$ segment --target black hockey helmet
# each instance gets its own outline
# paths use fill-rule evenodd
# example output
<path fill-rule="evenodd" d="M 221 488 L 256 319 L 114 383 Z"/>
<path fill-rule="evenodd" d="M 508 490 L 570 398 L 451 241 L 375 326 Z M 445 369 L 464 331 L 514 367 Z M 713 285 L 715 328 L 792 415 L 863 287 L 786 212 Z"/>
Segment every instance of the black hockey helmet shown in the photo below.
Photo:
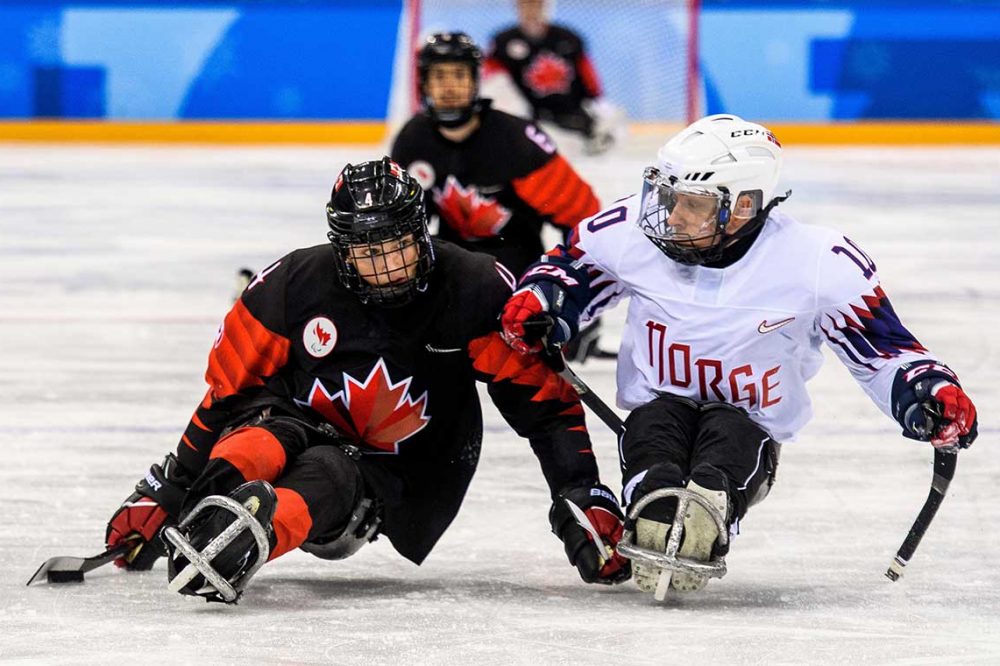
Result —
<path fill-rule="evenodd" d="M 422 188 L 416 180 L 387 156 L 379 160 L 347 165 L 338 176 L 326 209 L 330 230 L 328 237 L 333 246 L 340 282 L 364 302 L 387 306 L 403 305 L 411 301 L 417 294 L 426 290 L 434 261 L 434 256 L 427 224 Z"/>
<path fill-rule="evenodd" d="M 437 124 L 446 127 L 457 127 L 463 125 L 482 109 L 482 105 L 479 93 L 480 68 L 483 58 L 482 51 L 468 35 L 462 32 L 440 32 L 429 36 L 418 53 L 417 64 L 420 94 L 426 111 Z M 440 63 L 464 63 L 470 67 L 474 83 L 473 93 L 469 105 L 458 109 L 441 110 L 434 107 L 433 101 L 427 93 L 427 82 L 431 66 Z"/>

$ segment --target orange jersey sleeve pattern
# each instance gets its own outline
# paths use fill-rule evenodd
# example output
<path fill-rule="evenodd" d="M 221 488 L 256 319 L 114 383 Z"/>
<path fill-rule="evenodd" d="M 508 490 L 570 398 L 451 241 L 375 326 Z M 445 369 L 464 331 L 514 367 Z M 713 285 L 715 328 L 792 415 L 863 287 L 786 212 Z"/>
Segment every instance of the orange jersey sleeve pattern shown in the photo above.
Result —
<path fill-rule="evenodd" d="M 587 55 L 581 54 L 578 58 L 576 64 L 578 75 L 585 89 L 587 96 L 591 98 L 596 98 L 601 96 L 602 92 L 601 84 L 595 68 L 592 62 Z"/>
<path fill-rule="evenodd" d="M 269 330 L 251 314 L 242 301 L 237 301 L 224 320 L 222 329 L 214 347 L 209 356 L 209 363 L 205 378 L 209 385 L 213 399 L 217 400 L 237 393 L 242 389 L 263 384 L 263 378 L 273 375 L 287 362 L 290 346 L 288 339 Z"/>
<path fill-rule="evenodd" d="M 518 196 L 540 213 L 550 218 L 554 224 L 564 227 L 571 228 L 582 219 L 597 213 L 600 209 L 599 201 L 591 188 L 562 156 L 557 154 L 544 165 L 526 176 L 513 180 L 513 187 Z"/>
<path fill-rule="evenodd" d="M 508 70 L 501 61 L 494 57 L 490 56 L 485 59 L 483 63 L 482 72 L 483 78 L 487 78 L 500 72 L 505 72 Z"/>
<path fill-rule="evenodd" d="M 579 405 L 579 397 L 571 385 L 545 364 L 538 355 L 519 354 L 503 341 L 499 333 L 494 332 L 470 342 L 469 351 L 475 370 L 482 375 L 489 376 L 492 383 L 508 380 L 515 384 L 535 388 L 531 401 L 556 400 L 573 405 Z"/>
<path fill-rule="evenodd" d="M 509 347 L 498 334 L 494 332 L 470 342 L 469 353 L 478 378 L 489 383 L 489 393 L 494 403 L 510 426 L 521 436 L 527 438 L 537 459 L 554 498 L 561 489 L 595 483 L 599 476 L 583 411 L 577 391 L 537 356 L 519 354 Z"/>

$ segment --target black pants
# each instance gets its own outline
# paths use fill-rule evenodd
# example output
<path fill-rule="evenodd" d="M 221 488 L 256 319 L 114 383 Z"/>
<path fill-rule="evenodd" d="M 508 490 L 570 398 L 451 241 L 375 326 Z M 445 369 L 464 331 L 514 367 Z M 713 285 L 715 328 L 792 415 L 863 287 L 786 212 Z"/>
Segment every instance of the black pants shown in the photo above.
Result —
<path fill-rule="evenodd" d="M 234 459 L 250 460 L 265 455 L 261 442 L 269 443 L 271 452 L 278 445 L 284 451 L 285 464 L 281 470 L 263 477 L 276 488 L 292 490 L 302 498 L 309 513 L 308 541 L 325 541 L 337 537 L 348 524 L 353 511 L 364 496 L 372 494 L 365 482 L 359 462 L 350 457 L 333 439 L 291 418 L 263 416 L 233 430 L 215 446 L 224 445 L 230 454 L 212 458 L 192 485 L 185 503 L 185 514 L 204 496 L 217 494 L 226 495 L 237 486 L 251 479 Z M 259 431 L 267 431 L 274 440 L 261 437 Z M 254 436 L 249 436 L 254 430 L 258 431 Z"/>
<path fill-rule="evenodd" d="M 774 482 L 780 449 L 780 444 L 771 439 L 768 433 L 752 421 L 743 410 L 727 403 L 696 401 L 668 393 L 632 411 L 625 424 L 626 429 L 620 444 L 621 462 L 627 502 L 639 498 L 631 493 L 637 487 L 643 487 L 637 477 L 656 465 L 657 486 L 684 487 L 689 479 L 708 489 L 726 491 L 732 506 L 730 522 L 743 517 L 750 506 L 764 499 Z"/>
<path fill-rule="evenodd" d="M 535 109 L 535 120 L 552 122 L 562 129 L 578 133 L 588 138 L 594 136 L 595 119 L 581 107 L 559 111 L 548 109 Z"/>

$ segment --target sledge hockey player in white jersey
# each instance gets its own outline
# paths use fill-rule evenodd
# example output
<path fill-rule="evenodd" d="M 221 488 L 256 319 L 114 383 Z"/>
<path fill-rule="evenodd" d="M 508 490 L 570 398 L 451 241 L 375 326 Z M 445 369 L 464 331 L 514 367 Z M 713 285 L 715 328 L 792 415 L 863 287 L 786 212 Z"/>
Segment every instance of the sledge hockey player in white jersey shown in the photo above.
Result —
<path fill-rule="evenodd" d="M 631 298 L 617 368 L 617 405 L 630 411 L 620 443 L 624 501 L 630 517 L 618 552 L 632 557 L 637 585 L 661 599 L 668 589 L 693 592 L 724 573 L 728 540 L 750 506 L 764 499 L 774 482 L 781 442 L 791 441 L 812 415 L 805 384 L 822 365 L 821 342 L 827 343 L 879 408 L 900 423 L 904 436 L 950 450 L 968 447 L 977 436 L 977 413 L 954 372 L 921 345 L 900 321 L 880 285 L 874 261 L 852 241 L 830 229 L 803 225 L 774 209 L 789 195 L 775 196 L 783 149 L 770 130 L 730 114 L 704 117 L 676 135 L 658 151 L 656 166 L 645 169 L 642 193 L 626 198 L 579 224 L 567 247 L 558 247 L 526 271 L 503 313 L 504 338 L 517 350 L 556 349 L 574 336 L 580 324 L 626 297 Z"/>

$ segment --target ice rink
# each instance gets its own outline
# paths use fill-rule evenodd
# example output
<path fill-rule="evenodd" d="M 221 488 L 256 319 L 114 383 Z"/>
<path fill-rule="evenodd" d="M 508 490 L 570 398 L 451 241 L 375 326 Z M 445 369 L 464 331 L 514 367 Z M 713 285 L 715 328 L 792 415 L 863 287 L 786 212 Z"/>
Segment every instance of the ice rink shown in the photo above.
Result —
<path fill-rule="evenodd" d="M 1000 660 L 1000 494 L 997 414 L 1000 410 L 1000 231 L 1000 149 L 786 149 L 782 184 L 795 192 L 782 208 L 804 222 L 840 228 L 875 259 L 887 293 L 909 330 L 958 372 L 981 413 L 980 439 L 960 460 L 950 492 L 902 580 L 892 584 L 882 575 L 927 495 L 931 477 L 931 446 L 904 440 L 832 357 L 811 385 L 816 415 L 797 443 L 786 445 L 772 496 L 751 511 L 728 559 L 730 573 L 698 594 L 658 604 L 630 583 L 610 588 L 583 585 L 547 526 L 548 492 L 529 446 L 508 430 L 490 404 L 480 469 L 458 518 L 422 567 L 413 566 L 381 539 L 348 560 L 333 564 L 296 551 L 264 567 L 236 608 L 167 593 L 164 564 L 145 574 L 127 574 L 109 566 L 89 574 L 85 584 L 24 586 L 40 562 L 54 555 L 92 555 L 102 550 L 105 522 L 145 470 L 173 447 L 203 393 L 204 361 L 233 292 L 237 267 L 262 267 L 291 249 L 325 242 L 324 206 L 334 178 L 344 163 L 381 156 L 381 147 L 249 149 L 1 145 L 0 158 L 0 662 L 62 664 L 582 664 L 999 664 Z M 576 162 L 606 203 L 636 189 L 658 142 L 647 139 L 610 156 Z M 620 491 L 613 435 L 595 418 L 588 419 L 605 480 Z M 577 368 L 599 395 L 614 399 L 613 362 L 595 361 Z M 612 339 L 624 313 L 619 310 L 609 319 Z"/>

